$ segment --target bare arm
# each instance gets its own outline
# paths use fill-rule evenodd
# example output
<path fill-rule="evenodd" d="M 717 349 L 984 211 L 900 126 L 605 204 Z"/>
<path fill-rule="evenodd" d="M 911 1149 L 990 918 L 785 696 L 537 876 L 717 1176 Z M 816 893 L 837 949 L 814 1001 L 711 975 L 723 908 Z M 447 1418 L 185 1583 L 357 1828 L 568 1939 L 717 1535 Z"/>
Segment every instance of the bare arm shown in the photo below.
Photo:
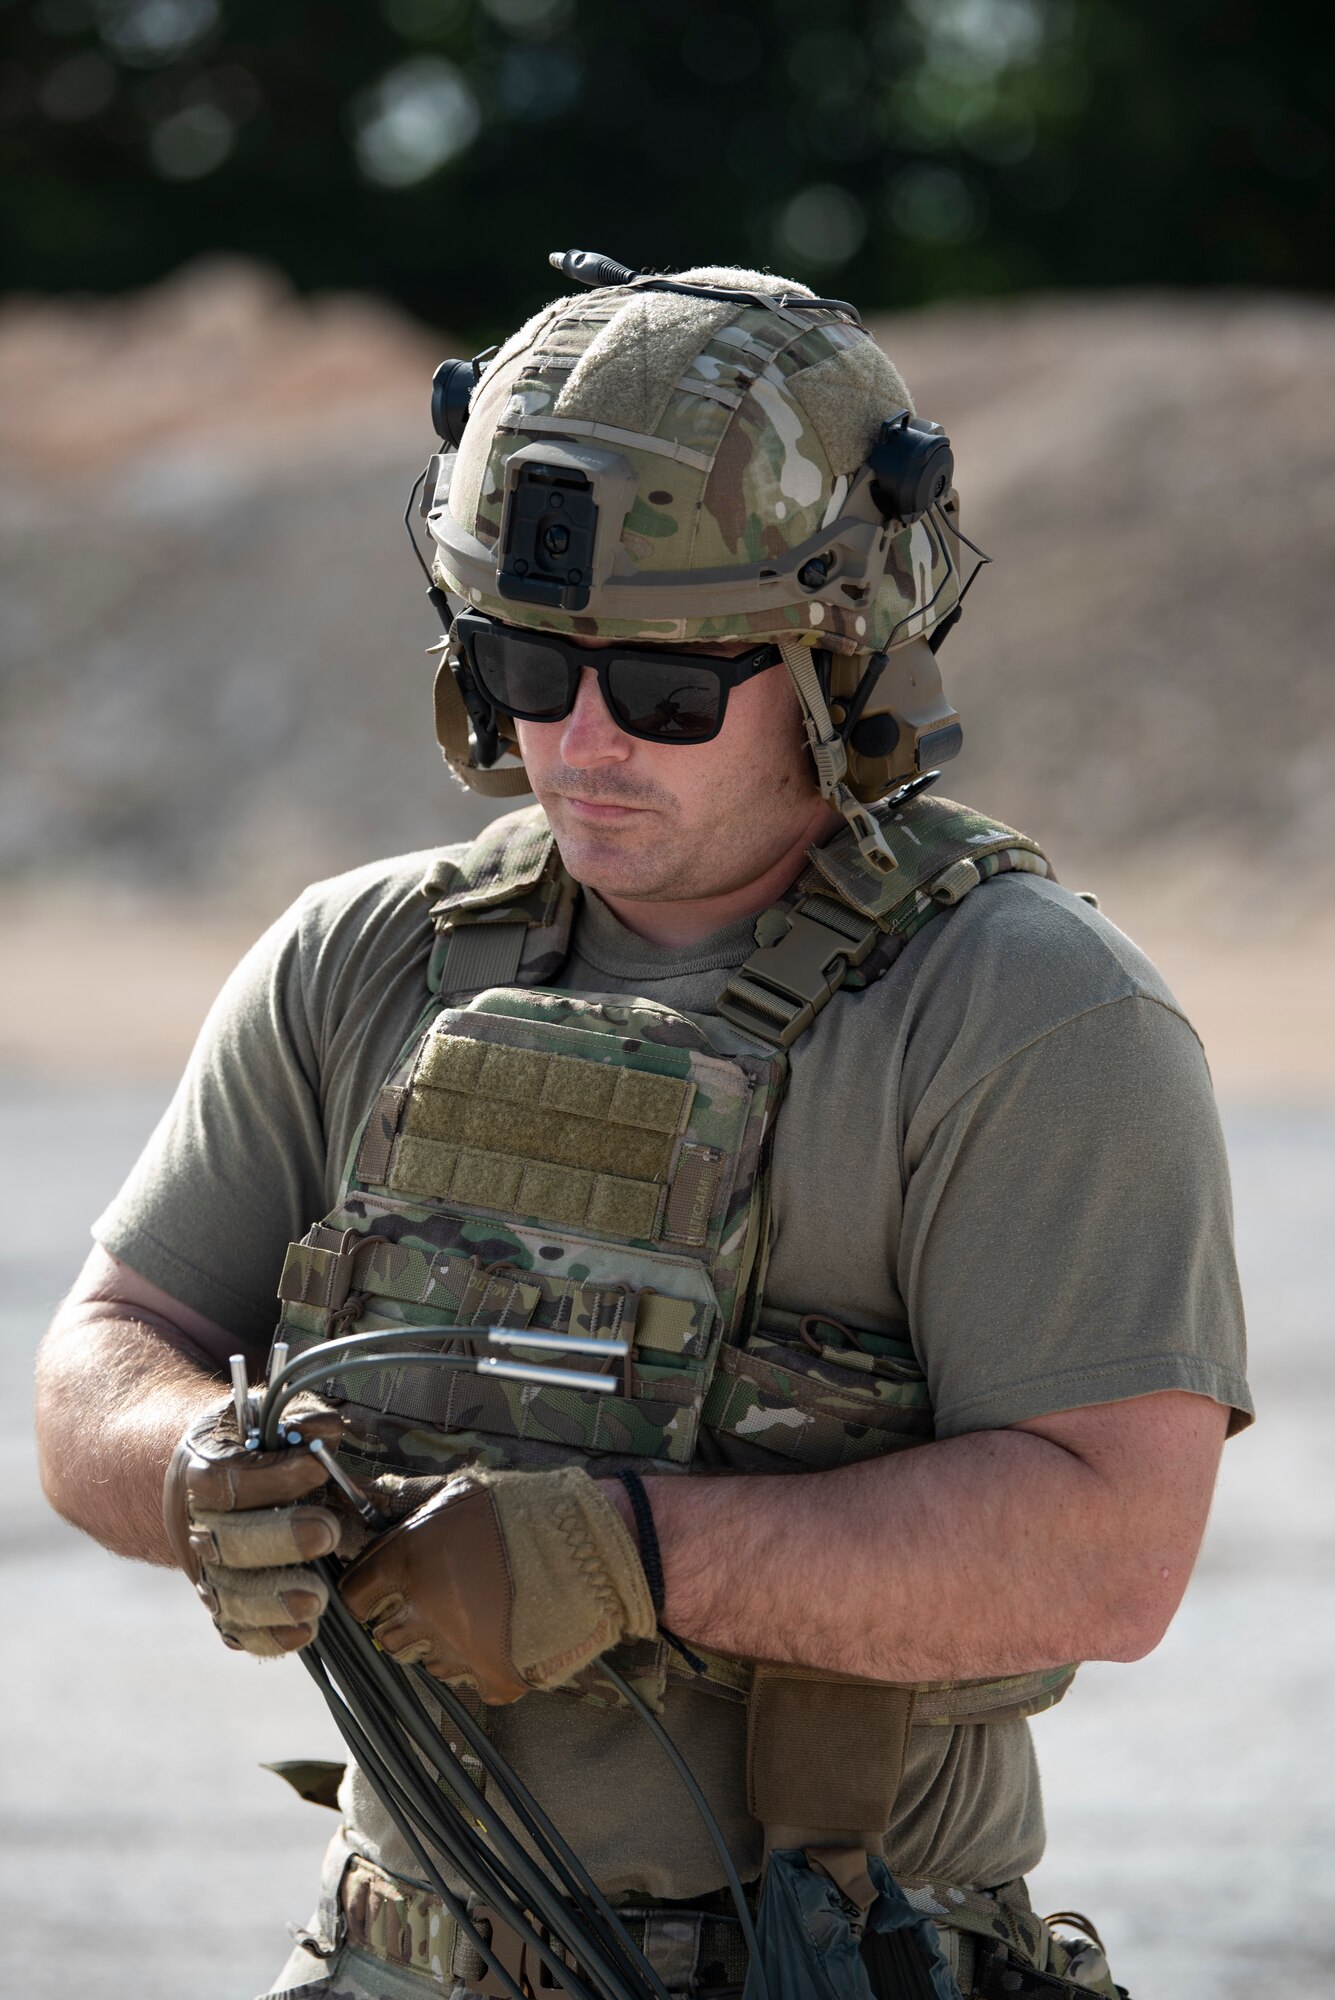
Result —
<path fill-rule="evenodd" d="M 166 1565 L 174 1562 L 162 1522 L 162 1487 L 167 1462 L 184 1429 L 224 1392 L 225 1359 L 239 1344 L 223 1327 L 168 1296 L 96 1247 L 46 1333 L 37 1360 L 36 1415 L 41 1476 L 46 1497 L 60 1514 L 117 1554 Z"/>
<path fill-rule="evenodd" d="M 836 1471 L 777 1477 L 656 1478 L 648 1486 L 665 1560 L 665 1624 L 688 1640 L 728 1653 L 892 1680 L 984 1678 L 1093 1658 L 1136 1660 L 1158 1644 L 1183 1594 L 1203 1533 L 1229 1413 L 1201 1395 L 1169 1392 L 1037 1418 L 1009 1429 L 971 1434 Z M 630 1519 L 624 1491 L 611 1481 L 604 1489 Z"/>

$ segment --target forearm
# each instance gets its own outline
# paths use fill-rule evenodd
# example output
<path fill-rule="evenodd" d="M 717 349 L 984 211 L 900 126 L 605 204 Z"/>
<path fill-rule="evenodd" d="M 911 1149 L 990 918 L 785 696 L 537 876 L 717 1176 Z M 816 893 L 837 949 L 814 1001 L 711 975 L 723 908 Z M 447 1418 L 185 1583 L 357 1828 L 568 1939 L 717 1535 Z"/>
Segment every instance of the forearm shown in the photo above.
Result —
<path fill-rule="evenodd" d="M 174 1561 L 162 1520 L 162 1487 L 167 1461 L 186 1427 L 225 1392 L 221 1376 L 190 1355 L 189 1342 L 140 1319 L 127 1319 L 87 1308 L 58 1314 L 38 1351 L 36 1417 L 42 1483 L 50 1503 L 66 1519 L 117 1554 L 169 1566 Z"/>
<path fill-rule="evenodd" d="M 1193 1535 L 1133 1517 L 1106 1476 L 1063 1447 L 1029 1432 L 1006 1430 L 963 1437 L 832 1472 L 776 1477 L 655 1479 L 648 1485 L 665 1561 L 665 1623 L 682 1637 L 724 1652 L 892 1680 L 984 1678 L 1096 1657 L 1130 1660 L 1151 1649 L 1175 1606 L 1195 1552 Z"/>

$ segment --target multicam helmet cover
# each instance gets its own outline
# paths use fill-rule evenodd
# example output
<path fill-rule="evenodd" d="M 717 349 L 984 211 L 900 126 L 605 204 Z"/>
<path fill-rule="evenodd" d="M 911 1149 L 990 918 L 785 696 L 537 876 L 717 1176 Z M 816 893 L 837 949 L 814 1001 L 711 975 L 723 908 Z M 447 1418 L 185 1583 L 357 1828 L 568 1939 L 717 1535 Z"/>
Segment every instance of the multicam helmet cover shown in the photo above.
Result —
<path fill-rule="evenodd" d="M 735 636 L 805 641 L 840 654 L 869 653 L 925 637 L 952 613 L 959 596 L 958 569 L 939 518 L 889 523 L 858 489 L 858 474 L 884 420 L 913 407 L 901 377 L 864 328 L 793 282 L 749 271 L 708 267 L 680 273 L 680 282 L 745 289 L 751 299 L 731 302 L 622 284 L 559 300 L 536 315 L 495 355 L 476 389 L 458 456 L 444 461 L 428 511 L 437 582 L 458 599 L 509 622 L 562 633 L 663 642 L 703 642 Z M 506 504 L 516 479 L 512 461 L 528 446 L 537 458 L 562 446 L 594 470 L 602 520 L 595 570 L 583 605 L 540 604 L 500 589 Z"/>
<path fill-rule="evenodd" d="M 674 644 L 771 639 L 779 648 L 798 696 L 819 789 L 851 824 L 864 856 L 884 870 L 895 863 L 865 805 L 958 752 L 961 734 L 932 656 L 961 599 L 957 502 L 945 433 L 914 417 L 904 381 L 849 307 L 783 278 L 727 267 L 704 267 L 656 279 L 571 252 L 553 263 L 601 263 L 616 279 L 542 309 L 496 353 L 472 389 L 456 448 L 431 461 L 421 507 L 434 544 L 433 588 L 445 620 L 466 606 L 510 624 L 580 637 Z M 448 641 L 437 683 L 437 734 L 459 781 L 495 795 L 528 788 L 521 766 L 492 767 L 499 751 L 516 749 L 512 723 L 489 709 Z"/>

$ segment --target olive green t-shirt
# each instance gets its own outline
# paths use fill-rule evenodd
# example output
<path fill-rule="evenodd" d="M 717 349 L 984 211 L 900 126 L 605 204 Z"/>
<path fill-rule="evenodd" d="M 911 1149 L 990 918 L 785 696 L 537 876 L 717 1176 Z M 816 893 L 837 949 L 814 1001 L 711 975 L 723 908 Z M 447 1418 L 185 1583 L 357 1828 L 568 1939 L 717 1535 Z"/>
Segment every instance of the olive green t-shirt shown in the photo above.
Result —
<path fill-rule="evenodd" d="M 765 1298 L 784 1312 L 821 1309 L 850 1324 L 911 1338 L 929 1384 L 939 1438 L 1000 1426 L 1059 1410 L 1183 1388 L 1249 1413 L 1224 1151 L 1202 1049 L 1161 979 L 1130 941 L 1083 901 L 1040 877 L 997 876 L 919 934 L 878 983 L 836 996 L 796 1048 L 773 1151 L 773 1245 Z M 310 889 L 243 959 L 209 1015 L 174 1101 L 94 1234 L 123 1263 L 231 1331 L 261 1365 L 276 1314 L 275 1291 L 286 1245 L 334 1206 L 360 1121 L 424 1009 L 431 932 L 419 884 L 433 856 L 422 853 L 362 869 Z M 492 1712 L 491 1733 L 606 1889 L 684 1899 L 720 1886 L 718 1863 L 693 1809 L 636 1718 L 554 1694 Z M 886 1853 L 901 1877 L 992 1885 L 1025 1872 L 1043 1852 L 1042 1798 L 1026 1723 L 915 1728 Z M 637 993 L 681 1009 L 705 1010 L 755 943 L 747 920 L 683 949 L 654 946 L 626 930 L 596 897 L 585 897 L 560 985 L 583 992 Z M 759 1867 L 759 1831 L 745 1810 L 743 1710 L 674 1679 L 665 1718 L 701 1782 L 745 1874 Z M 354 1843 L 392 1868 L 413 1872 L 375 1800 L 355 1774 L 343 1794 Z"/>

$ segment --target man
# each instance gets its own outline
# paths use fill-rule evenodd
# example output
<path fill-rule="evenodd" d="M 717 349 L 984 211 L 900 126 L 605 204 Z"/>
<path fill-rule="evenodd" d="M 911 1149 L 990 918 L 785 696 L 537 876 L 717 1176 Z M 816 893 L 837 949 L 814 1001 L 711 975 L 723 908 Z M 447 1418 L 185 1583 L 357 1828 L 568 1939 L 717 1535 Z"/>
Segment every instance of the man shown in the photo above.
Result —
<path fill-rule="evenodd" d="M 38 1390 L 45 1480 L 53 1505 L 116 1551 L 187 1568 L 230 1645 L 277 1654 L 310 1641 L 328 1602 L 315 1557 L 357 1555 L 340 1589 L 389 1653 L 482 1694 L 490 1734 L 609 1894 L 676 1920 L 672 1990 L 734 1984 L 701 1951 L 723 1878 L 688 1801 L 664 1790 L 633 1715 L 599 1697 L 598 1656 L 633 1665 L 706 1791 L 743 1876 L 758 1878 L 767 1847 L 878 1842 L 912 1902 L 934 1915 L 963 1991 L 981 1990 L 999 1937 L 1016 1972 L 1114 1991 L 1096 1943 L 1057 1939 L 1029 1910 L 1022 1879 L 1044 1846 L 1028 1716 L 1062 1694 L 1076 1660 L 1141 1658 L 1166 1630 L 1196 1557 L 1225 1430 L 1249 1420 L 1224 1159 L 1202 1051 L 1156 972 L 1088 903 L 1058 887 L 1032 841 L 922 792 L 920 777 L 959 743 L 934 656 L 959 607 L 961 533 L 949 449 L 848 307 L 772 277 L 714 268 L 651 280 L 569 253 L 562 267 L 598 287 L 539 313 L 480 373 L 442 370 L 424 512 L 436 550 L 431 594 L 450 626 L 437 692 L 437 734 L 463 781 L 540 800 L 466 849 L 381 863 L 310 890 L 243 960 L 210 1016 L 174 1104 L 95 1234 L 98 1245 L 46 1338 Z M 309 1426 L 405 1517 L 367 1549 L 306 1451 L 248 1458 L 218 1415 L 224 1359 L 237 1347 L 263 1369 L 278 1290 L 291 1352 L 369 1325 L 507 1326 L 629 1340 L 614 1395 L 427 1386 L 411 1368 L 376 1384 L 333 1369 Z M 369 1782 L 351 1766 L 319 1915 L 274 1989 L 357 1996 L 437 1993 L 476 1975 Z M 877 1807 L 845 1805 L 851 1758 L 816 1693 L 844 1676 L 875 1684 L 899 1723 L 861 1751 Z M 795 1708 L 751 1662 L 810 1669 Z"/>

